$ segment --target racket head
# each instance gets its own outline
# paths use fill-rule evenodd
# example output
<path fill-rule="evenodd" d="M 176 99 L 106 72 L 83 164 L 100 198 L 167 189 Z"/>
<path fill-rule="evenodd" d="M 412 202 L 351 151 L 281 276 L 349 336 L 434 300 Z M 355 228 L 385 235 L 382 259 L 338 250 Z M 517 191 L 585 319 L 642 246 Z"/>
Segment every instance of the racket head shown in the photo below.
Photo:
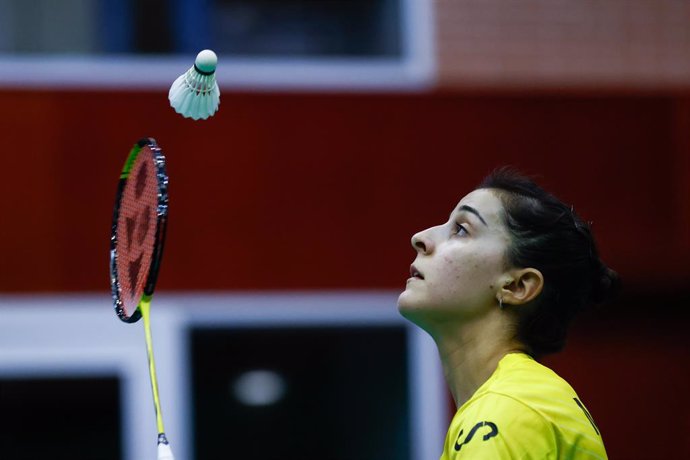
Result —
<path fill-rule="evenodd" d="M 111 233 L 110 256 L 110 275 L 112 296 L 116 314 L 122 321 L 132 323 L 137 321 L 142 317 L 138 307 L 142 298 L 153 294 L 162 257 L 168 216 L 168 178 L 165 166 L 165 158 L 162 151 L 153 138 L 144 138 L 135 144 L 129 154 L 120 176 L 117 189 Z"/>

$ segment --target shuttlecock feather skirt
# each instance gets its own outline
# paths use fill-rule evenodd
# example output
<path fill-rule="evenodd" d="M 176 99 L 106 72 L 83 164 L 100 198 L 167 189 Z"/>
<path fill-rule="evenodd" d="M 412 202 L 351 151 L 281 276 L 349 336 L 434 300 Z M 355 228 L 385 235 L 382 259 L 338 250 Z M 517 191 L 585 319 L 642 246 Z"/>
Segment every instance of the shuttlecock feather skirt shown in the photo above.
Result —
<path fill-rule="evenodd" d="M 220 91 L 215 78 L 215 74 L 206 75 L 198 73 L 193 66 L 187 72 L 176 79 L 172 85 L 169 92 L 169 100 L 171 105 L 177 113 L 195 120 L 204 119 L 208 118 L 217 111 L 219 104 Z"/>

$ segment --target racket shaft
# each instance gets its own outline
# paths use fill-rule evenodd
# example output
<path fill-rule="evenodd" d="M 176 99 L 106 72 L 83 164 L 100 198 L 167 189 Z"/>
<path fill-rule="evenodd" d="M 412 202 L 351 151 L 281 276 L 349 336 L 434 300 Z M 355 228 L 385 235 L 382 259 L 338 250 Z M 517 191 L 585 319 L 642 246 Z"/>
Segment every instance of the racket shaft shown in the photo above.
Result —
<path fill-rule="evenodd" d="M 152 342 L 152 337 L 150 323 L 150 307 L 151 297 L 145 295 L 140 302 L 139 308 L 141 311 L 144 324 L 145 333 L 150 377 L 153 395 L 158 433 L 159 435 L 164 433 L 164 428 L 158 388 Z"/>

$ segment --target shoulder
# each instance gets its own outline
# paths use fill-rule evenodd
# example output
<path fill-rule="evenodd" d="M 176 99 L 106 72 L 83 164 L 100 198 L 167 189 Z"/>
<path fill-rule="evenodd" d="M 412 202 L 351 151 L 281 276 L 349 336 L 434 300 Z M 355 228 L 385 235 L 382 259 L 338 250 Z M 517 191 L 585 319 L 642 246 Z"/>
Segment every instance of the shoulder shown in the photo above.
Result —
<path fill-rule="evenodd" d="M 572 391 L 571 386 L 562 378 L 558 374 L 548 367 L 540 363 L 530 356 L 520 353 L 514 353 L 506 356 L 502 359 L 496 372 L 496 378 L 493 386 L 503 386 L 518 383 L 527 383 L 526 380 L 533 383 L 546 384 L 553 387 L 558 387 L 565 390 Z"/>
<path fill-rule="evenodd" d="M 523 402 L 505 394 L 488 391 L 461 408 L 452 421 L 442 459 L 468 458 L 477 459 L 544 459 L 555 458 L 557 447 L 556 438 L 551 425 L 543 416 Z"/>
<path fill-rule="evenodd" d="M 568 451 L 571 458 L 607 458 L 601 436 L 593 419 L 571 386 L 554 372 L 526 355 L 516 354 L 505 356 L 495 373 L 456 414 L 452 421 L 445 444 L 442 460 L 470 459 L 546 459 L 557 458 Z"/>
<path fill-rule="evenodd" d="M 570 399 L 577 395 L 571 385 L 552 370 L 526 355 L 515 354 L 506 356 L 501 362 L 500 366 L 496 373 L 496 377 L 487 389 L 497 393 L 508 395 L 538 410 L 542 402 L 550 401 L 552 403 L 559 400 Z"/>
<path fill-rule="evenodd" d="M 504 395 L 520 402 L 552 425 L 558 437 L 563 439 L 566 443 L 579 443 L 580 437 L 588 438 L 596 444 L 601 444 L 601 436 L 592 417 L 570 384 L 547 367 L 525 356 L 517 359 L 513 359 L 513 363 L 502 370 L 501 374 L 487 390 Z"/>

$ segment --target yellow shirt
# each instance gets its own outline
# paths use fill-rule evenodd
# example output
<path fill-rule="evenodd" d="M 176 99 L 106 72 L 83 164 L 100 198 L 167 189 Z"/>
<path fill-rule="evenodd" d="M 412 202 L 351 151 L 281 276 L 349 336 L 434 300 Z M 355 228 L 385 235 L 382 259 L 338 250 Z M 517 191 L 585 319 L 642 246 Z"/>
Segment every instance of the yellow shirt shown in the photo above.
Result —
<path fill-rule="evenodd" d="M 441 460 L 473 460 L 538 459 L 579 460 L 608 459 L 600 433 L 591 416 L 571 386 L 550 369 L 540 364 L 526 354 L 512 353 L 501 359 L 495 372 L 456 413 L 449 428 Z"/>

